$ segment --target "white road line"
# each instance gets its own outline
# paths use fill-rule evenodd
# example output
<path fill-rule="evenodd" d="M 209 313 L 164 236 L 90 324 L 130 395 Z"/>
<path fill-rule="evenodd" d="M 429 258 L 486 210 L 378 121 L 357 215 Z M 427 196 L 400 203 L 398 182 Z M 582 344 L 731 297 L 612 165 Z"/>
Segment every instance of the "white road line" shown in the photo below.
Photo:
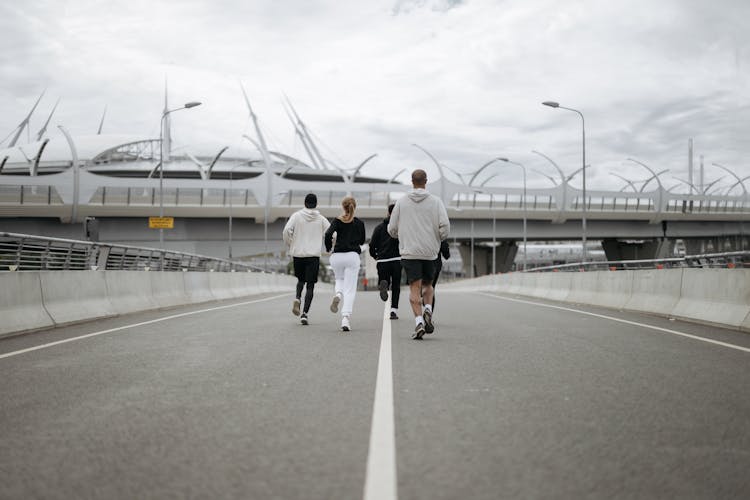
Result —
<path fill-rule="evenodd" d="M 66 343 L 80 340 L 100 335 L 151 324 L 169 320 L 192 315 L 251 304 L 272 300 L 282 297 L 288 296 L 290 294 L 283 294 L 260 299 L 222 306 L 215 307 L 194 311 L 172 315 L 143 322 L 136 323 L 100 331 L 49 343 L 29 348 L 3 354 L 0 354 L 0 359 L 6 358 Z"/>
<path fill-rule="evenodd" d="M 646 328 L 689 338 L 696 340 L 721 346 L 745 352 L 750 352 L 750 348 L 727 343 L 678 331 L 651 325 L 622 319 L 614 317 L 598 314 L 571 308 L 512 298 L 486 293 L 478 292 L 482 295 L 498 299 L 544 307 L 577 313 L 635 326 Z"/>
<path fill-rule="evenodd" d="M 391 323 L 389 318 L 390 306 L 387 301 L 384 308 L 382 333 L 376 381 L 375 394 L 364 493 L 364 500 L 397 500 L 397 485 L 394 412 L 391 330 Z"/>

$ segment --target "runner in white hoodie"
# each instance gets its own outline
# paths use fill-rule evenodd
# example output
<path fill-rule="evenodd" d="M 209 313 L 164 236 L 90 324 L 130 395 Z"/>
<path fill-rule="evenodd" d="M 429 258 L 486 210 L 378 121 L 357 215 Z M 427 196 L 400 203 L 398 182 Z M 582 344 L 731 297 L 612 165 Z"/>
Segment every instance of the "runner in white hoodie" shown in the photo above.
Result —
<path fill-rule="evenodd" d="M 398 200 L 392 212 L 387 232 L 394 238 L 398 239 L 402 265 L 410 288 L 410 301 L 415 318 L 416 328 L 412 338 L 420 340 L 425 333 L 430 334 L 435 330 L 432 321 L 433 279 L 436 271 L 435 264 L 443 240 L 447 239 L 450 229 L 450 224 L 444 204 L 440 199 L 426 191 L 427 176 L 425 170 L 417 169 L 412 172 L 413 189 L 405 196 Z"/>
<path fill-rule="evenodd" d="M 283 230 L 283 239 L 289 247 L 289 253 L 293 257 L 294 273 L 298 280 L 296 287 L 296 297 L 293 303 L 292 311 L 294 315 L 300 316 L 301 297 L 303 288 L 306 284 L 306 291 L 304 305 L 300 319 L 303 325 L 308 325 L 308 314 L 313 297 L 315 283 L 317 282 L 323 237 L 330 225 L 329 221 L 316 210 L 317 198 L 315 194 L 311 193 L 305 196 L 305 208 L 294 213 L 289 219 Z"/>

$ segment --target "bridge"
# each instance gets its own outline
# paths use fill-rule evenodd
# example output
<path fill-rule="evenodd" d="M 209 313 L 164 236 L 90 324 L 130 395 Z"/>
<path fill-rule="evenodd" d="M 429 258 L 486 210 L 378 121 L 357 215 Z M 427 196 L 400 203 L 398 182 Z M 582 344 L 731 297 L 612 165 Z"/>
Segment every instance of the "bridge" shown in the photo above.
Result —
<path fill-rule="evenodd" d="M 750 269 L 681 269 L 572 273 L 512 273 L 438 285 L 434 334 L 419 342 L 410 339 L 414 325 L 403 290 L 399 320 L 390 320 L 376 292 L 358 293 L 350 334 L 339 331 L 337 317 L 327 309 L 333 291 L 323 284 L 317 289 L 308 327 L 291 314 L 292 278 L 259 272 L 121 271 L 105 270 L 0 272 L 0 391 L 0 469 L 6 472 L 0 486 L 1 498 L 167 498 L 174 497 L 322 499 L 579 498 L 746 497 L 750 489 L 747 472 L 750 462 L 749 336 L 750 326 Z M 151 257 L 138 254 L 127 262 Z"/>
<path fill-rule="evenodd" d="M 103 240 L 131 244 L 153 243 L 156 234 L 147 228 L 145 218 L 160 213 L 177 218 L 175 230 L 165 232 L 166 248 L 225 257 L 228 239 L 232 240 L 238 256 L 284 251 L 280 235 L 286 217 L 302 206 L 305 193 L 318 193 L 320 211 L 329 218 L 338 215 L 340 198 L 351 193 L 358 201 L 358 215 L 365 220 L 369 232 L 381 219 L 388 204 L 404 194 L 410 187 L 392 182 L 362 182 L 345 177 L 341 181 L 297 180 L 259 169 L 254 176 L 240 179 L 196 179 L 172 178 L 157 179 L 102 176 L 81 168 L 85 163 L 55 174 L 30 176 L 0 175 L 0 220 L 5 231 L 78 238 L 84 233 L 81 224 L 88 217 L 95 218 Z M 529 189 L 459 184 L 442 177 L 427 187 L 445 201 L 452 224 L 452 238 L 459 245 L 465 262 L 474 261 L 476 275 L 511 269 L 521 240 L 565 241 L 581 239 L 584 206 L 588 240 L 601 241 L 608 260 L 658 258 L 674 254 L 674 241 L 681 240 L 690 254 L 749 249 L 750 245 L 745 226 L 750 213 L 748 194 L 732 195 L 674 193 L 659 186 L 650 192 L 632 192 L 587 190 L 585 200 L 582 192 L 564 181 L 555 187 Z M 227 234 L 226 220 L 233 221 L 234 234 Z"/>

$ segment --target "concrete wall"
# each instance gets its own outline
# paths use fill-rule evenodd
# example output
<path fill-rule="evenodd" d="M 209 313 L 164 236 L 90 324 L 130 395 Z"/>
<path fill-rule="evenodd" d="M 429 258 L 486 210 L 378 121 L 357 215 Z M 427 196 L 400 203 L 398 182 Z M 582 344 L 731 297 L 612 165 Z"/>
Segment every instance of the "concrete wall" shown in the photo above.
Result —
<path fill-rule="evenodd" d="M 293 276 L 246 272 L 226 273 L 118 271 L 28 271 L 24 272 L 0 272 L 0 336 L 88 320 L 142 311 L 255 295 L 263 293 L 293 292 L 296 280 Z"/>
<path fill-rule="evenodd" d="M 490 291 L 541 298 L 565 302 L 593 305 L 653 314 L 743 330 L 750 332 L 750 269 L 713 269 L 686 268 L 655 270 L 539 273 L 514 273 L 454 282 L 442 285 L 443 289 L 467 291 Z"/>

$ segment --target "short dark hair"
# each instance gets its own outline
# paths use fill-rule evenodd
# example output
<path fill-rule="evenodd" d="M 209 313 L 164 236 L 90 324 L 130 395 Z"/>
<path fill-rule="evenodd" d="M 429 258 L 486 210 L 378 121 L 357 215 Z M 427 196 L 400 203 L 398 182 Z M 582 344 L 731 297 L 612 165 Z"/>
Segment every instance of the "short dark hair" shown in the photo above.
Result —
<path fill-rule="evenodd" d="M 427 179 L 427 175 L 425 171 L 421 169 L 417 169 L 412 172 L 412 177 L 411 175 L 413 185 L 417 185 L 422 186 L 426 185 Z"/>
<path fill-rule="evenodd" d="M 388 214 L 390 215 L 392 212 L 395 206 L 395 203 L 392 203 L 388 205 Z"/>
<path fill-rule="evenodd" d="M 314 193 L 310 193 L 305 196 L 304 204 L 306 208 L 315 208 L 317 205 L 317 197 Z"/>

